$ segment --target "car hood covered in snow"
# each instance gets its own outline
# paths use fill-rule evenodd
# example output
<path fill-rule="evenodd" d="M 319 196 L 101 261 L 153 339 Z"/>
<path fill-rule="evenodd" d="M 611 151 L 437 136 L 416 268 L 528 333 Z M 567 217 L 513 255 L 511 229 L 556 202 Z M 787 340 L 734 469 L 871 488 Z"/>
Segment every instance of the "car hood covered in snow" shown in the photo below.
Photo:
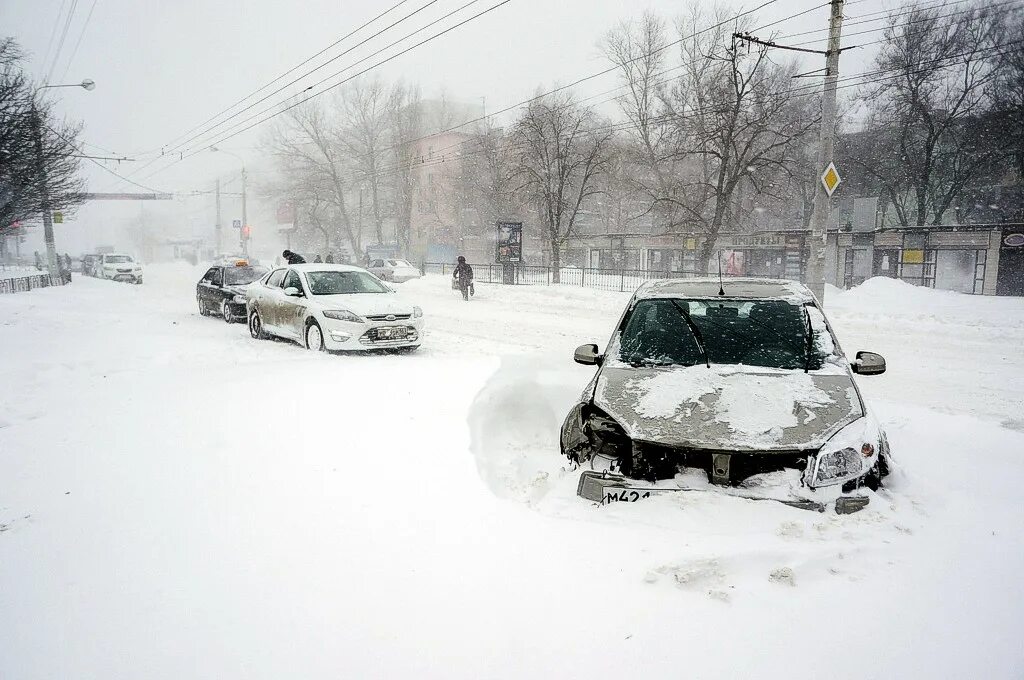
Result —
<path fill-rule="evenodd" d="M 850 375 L 837 367 L 811 373 L 743 366 L 635 367 L 616 363 L 604 366 L 598 375 L 593 402 L 615 419 L 632 439 L 672 446 L 739 451 L 801 450 L 818 448 L 840 428 L 863 415 L 861 402 Z"/>
<path fill-rule="evenodd" d="M 394 293 L 357 293 L 355 294 L 321 295 L 313 296 L 313 300 L 325 309 L 346 309 L 362 316 L 387 314 L 404 315 L 413 313 L 413 304 Z"/>

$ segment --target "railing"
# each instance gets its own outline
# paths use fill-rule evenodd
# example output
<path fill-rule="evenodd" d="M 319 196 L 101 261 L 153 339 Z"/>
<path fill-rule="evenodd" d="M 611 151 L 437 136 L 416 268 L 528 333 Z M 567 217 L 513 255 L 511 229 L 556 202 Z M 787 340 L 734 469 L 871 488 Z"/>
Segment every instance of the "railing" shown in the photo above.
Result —
<path fill-rule="evenodd" d="M 562 267 L 559 272 L 559 280 L 554 282 L 554 271 L 553 267 L 530 265 L 516 265 L 511 283 L 518 285 L 549 285 L 556 284 L 590 288 L 609 291 L 631 292 L 647 281 L 692 277 L 702 275 L 695 272 L 674 272 L 619 269 L 603 269 L 572 267 Z M 474 272 L 474 281 L 478 283 L 504 283 L 504 264 L 471 264 Z M 424 273 L 446 274 L 451 275 L 456 265 L 449 263 L 424 263 L 423 268 Z"/>
<path fill-rule="evenodd" d="M 34 274 L 25 276 L 0 278 L 0 294 L 22 292 L 27 292 L 39 288 L 64 285 L 61 277 L 47 274 Z"/>

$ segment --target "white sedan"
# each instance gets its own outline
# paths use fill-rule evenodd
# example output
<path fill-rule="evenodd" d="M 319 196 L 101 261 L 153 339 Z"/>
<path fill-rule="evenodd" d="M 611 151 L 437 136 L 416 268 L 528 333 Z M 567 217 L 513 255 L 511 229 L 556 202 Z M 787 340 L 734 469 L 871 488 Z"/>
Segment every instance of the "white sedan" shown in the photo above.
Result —
<path fill-rule="evenodd" d="M 143 273 L 142 268 L 131 256 L 123 254 L 102 254 L 96 266 L 100 278 L 118 281 L 129 281 L 136 284 L 141 284 L 143 280 Z"/>
<path fill-rule="evenodd" d="M 420 271 L 406 260 L 398 259 L 376 259 L 371 262 L 368 270 L 383 281 L 398 283 L 402 283 L 414 279 L 420 278 Z"/>
<path fill-rule="evenodd" d="M 248 325 L 252 337 L 258 339 L 274 336 L 296 341 L 313 351 L 366 350 L 381 348 L 396 348 L 408 351 L 416 350 L 422 340 L 424 322 L 422 309 L 401 298 L 396 292 L 366 270 L 353 266 L 315 263 L 276 268 L 246 288 Z"/>

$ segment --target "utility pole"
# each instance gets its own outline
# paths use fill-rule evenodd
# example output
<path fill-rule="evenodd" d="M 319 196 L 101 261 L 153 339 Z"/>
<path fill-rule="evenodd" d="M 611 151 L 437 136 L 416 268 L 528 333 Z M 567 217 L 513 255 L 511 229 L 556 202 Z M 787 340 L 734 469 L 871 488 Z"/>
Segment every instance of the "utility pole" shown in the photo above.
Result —
<path fill-rule="evenodd" d="M 839 70 L 840 42 L 844 0 L 831 0 L 828 47 L 826 54 L 826 69 L 823 92 L 820 143 L 816 173 L 824 173 L 834 159 L 834 141 L 836 110 L 837 84 Z M 824 279 L 827 231 L 831 209 L 830 195 L 821 181 L 816 181 L 811 222 L 810 249 L 805 281 L 820 303 L 824 305 L 825 283 Z"/>
<path fill-rule="evenodd" d="M 48 181 L 41 129 L 40 115 L 33 98 L 31 124 L 34 136 L 34 141 L 37 158 L 37 169 L 44 229 L 44 238 L 47 256 L 47 263 L 48 273 L 51 278 L 59 276 L 51 210 L 48 187 Z"/>
<path fill-rule="evenodd" d="M 247 174 L 244 165 L 241 172 L 242 198 L 242 228 L 240 231 L 240 236 L 247 232 L 248 228 L 247 211 Z M 248 258 L 248 239 L 243 236 L 241 239 L 242 254 Z"/>
<path fill-rule="evenodd" d="M 222 246 L 222 226 L 221 203 L 221 185 L 219 177 L 216 181 L 215 196 L 216 213 L 215 224 L 215 232 L 216 254 L 218 256 L 223 253 Z"/>

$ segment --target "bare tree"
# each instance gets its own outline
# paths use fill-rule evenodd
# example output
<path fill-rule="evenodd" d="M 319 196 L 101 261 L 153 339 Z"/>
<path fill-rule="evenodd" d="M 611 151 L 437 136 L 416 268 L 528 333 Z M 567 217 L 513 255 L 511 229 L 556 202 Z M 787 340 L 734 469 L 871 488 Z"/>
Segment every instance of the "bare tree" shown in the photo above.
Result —
<path fill-rule="evenodd" d="M 415 141 L 422 133 L 422 111 L 420 91 L 418 87 L 397 83 L 391 88 L 388 105 L 389 125 L 389 157 L 390 167 L 387 178 L 392 196 L 393 216 L 400 254 L 411 256 L 411 221 L 416 189 L 416 176 L 413 170 L 415 163 Z"/>
<path fill-rule="evenodd" d="M 1005 34 L 1001 15 L 993 9 L 975 9 L 948 16 L 939 8 L 915 8 L 890 17 L 884 42 L 874 65 L 883 76 L 863 93 L 869 110 L 868 133 L 849 138 L 848 157 L 875 180 L 887 207 L 892 207 L 899 225 L 939 224 L 969 183 L 977 179 L 1002 152 L 994 119 L 990 115 L 992 100 L 990 93 L 998 74 L 996 50 Z"/>
<path fill-rule="evenodd" d="M 45 210 L 70 210 L 82 201 L 83 184 L 80 177 L 76 145 L 81 126 L 57 121 L 49 104 L 37 98 L 32 85 L 22 69 L 22 54 L 17 44 L 11 39 L 0 40 L 0 235 L 12 228 L 13 224 L 37 216 Z"/>
<path fill-rule="evenodd" d="M 723 25 L 712 31 L 697 32 L 692 28 L 702 22 L 700 11 L 693 10 L 688 20 L 679 23 L 683 72 L 664 99 L 666 114 L 674 124 L 676 157 L 684 162 L 682 185 L 671 195 L 658 198 L 679 208 L 677 225 L 707 235 L 697 254 L 697 267 L 706 272 L 720 232 L 739 221 L 737 191 L 747 184 L 759 193 L 768 190 L 769 178 L 792 171 L 791 153 L 817 125 L 818 116 L 808 109 L 807 100 L 789 93 L 796 64 L 778 65 L 769 60 L 766 47 L 740 47 L 730 35 L 734 27 L 725 25 L 726 11 L 719 8 L 710 23 Z"/>
<path fill-rule="evenodd" d="M 338 94 L 336 101 L 343 116 L 335 137 L 348 156 L 357 176 L 356 182 L 361 193 L 366 189 L 370 213 L 373 219 L 376 242 L 381 245 L 386 242 L 384 230 L 386 213 L 384 191 L 382 184 L 382 168 L 388 143 L 388 128 L 392 121 L 388 105 L 392 102 L 388 88 L 381 80 L 376 78 L 371 80 L 358 79 Z"/>
<path fill-rule="evenodd" d="M 518 184 L 517 190 L 523 193 L 537 208 L 545 240 L 550 250 L 554 282 L 560 281 L 561 249 L 573 232 L 586 201 L 598 193 L 597 181 L 607 169 L 612 132 L 606 127 L 601 128 L 593 111 L 577 103 L 571 94 L 564 92 L 538 98 L 531 101 L 516 123 L 512 135 L 515 174 Z"/>
<path fill-rule="evenodd" d="M 618 68 L 620 78 L 627 91 L 615 99 L 626 121 L 628 142 L 620 162 L 629 169 L 622 175 L 646 202 L 646 210 L 651 213 L 655 234 L 667 231 L 678 219 L 678 201 L 682 183 L 679 178 L 680 154 L 676 153 L 676 144 L 679 140 L 672 120 L 663 114 L 666 83 L 664 64 L 669 55 L 667 29 L 664 20 L 650 12 L 645 12 L 638 20 L 621 23 L 606 34 L 601 43 L 605 56 Z"/>
<path fill-rule="evenodd" d="M 332 226 L 328 228 L 329 237 L 340 247 L 347 242 L 354 255 L 362 252 L 362 233 L 351 217 L 350 196 L 354 186 L 352 165 L 338 140 L 340 134 L 338 124 L 320 104 L 311 104 L 291 110 L 271 133 L 264 145 L 277 161 L 281 182 L 269 189 L 280 197 L 292 201 L 300 212 L 300 225 L 306 224 L 308 217 L 310 224 L 327 219 Z"/>
<path fill-rule="evenodd" d="M 995 107 L 999 117 L 1008 155 L 1019 181 L 1024 183 L 1024 45 L 1016 42 L 1011 46 L 1006 47 L 999 56 L 998 73 L 994 91 Z M 1017 13 L 1005 31 L 1008 36 L 1024 36 L 1024 15 Z"/>

